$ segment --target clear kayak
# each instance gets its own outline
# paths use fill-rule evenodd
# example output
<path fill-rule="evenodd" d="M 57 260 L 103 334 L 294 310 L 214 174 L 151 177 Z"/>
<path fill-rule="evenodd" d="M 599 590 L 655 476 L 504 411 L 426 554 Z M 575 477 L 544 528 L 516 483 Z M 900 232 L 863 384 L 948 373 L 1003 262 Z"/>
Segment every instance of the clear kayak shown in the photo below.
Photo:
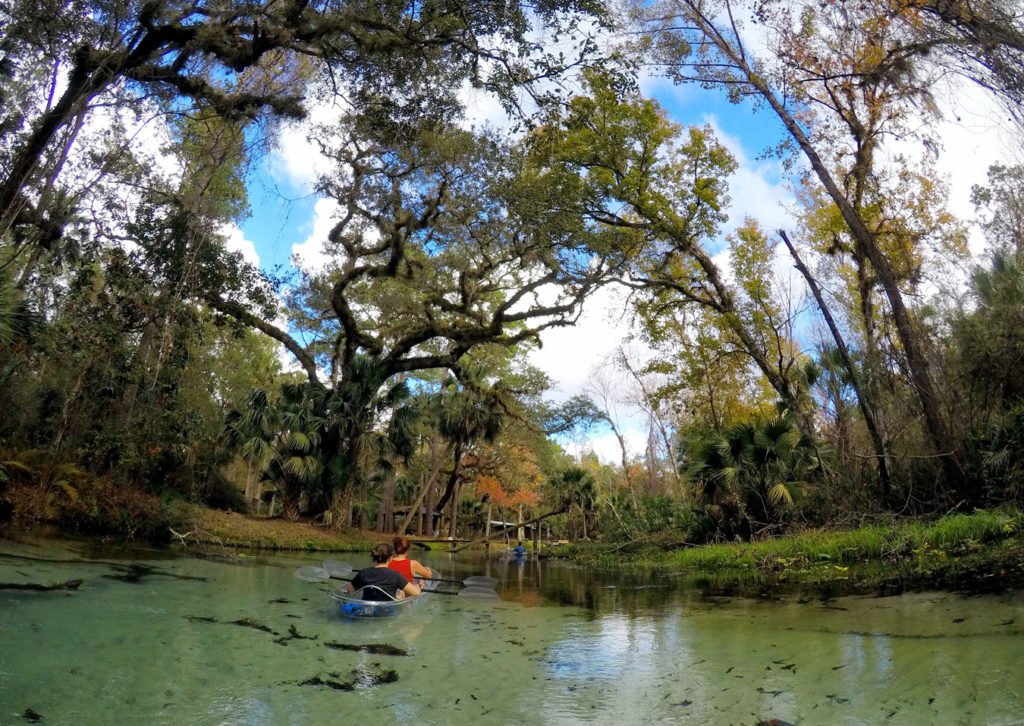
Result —
<path fill-rule="evenodd" d="M 340 587 L 330 592 L 330 597 L 338 603 L 341 615 L 350 618 L 372 618 L 393 617 L 413 609 L 423 598 L 424 594 L 397 599 L 392 599 L 385 593 L 375 586 L 369 586 L 350 592 L 346 592 L 344 587 Z M 423 591 L 428 591 L 436 589 L 438 583 L 434 581 L 417 581 Z"/>

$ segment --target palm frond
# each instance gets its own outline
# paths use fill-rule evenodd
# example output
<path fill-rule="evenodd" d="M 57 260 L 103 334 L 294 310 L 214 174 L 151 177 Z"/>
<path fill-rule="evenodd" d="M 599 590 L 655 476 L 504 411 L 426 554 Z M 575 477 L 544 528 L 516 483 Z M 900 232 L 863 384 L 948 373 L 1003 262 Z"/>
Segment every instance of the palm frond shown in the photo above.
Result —
<path fill-rule="evenodd" d="M 319 458 L 312 456 L 292 456 L 285 459 L 281 463 L 281 467 L 284 472 L 291 475 L 300 480 L 306 481 L 312 478 L 319 471 L 320 465 Z"/>
<path fill-rule="evenodd" d="M 768 490 L 768 498 L 771 503 L 775 505 L 785 504 L 789 505 L 793 505 L 793 495 L 786 483 L 778 482 Z"/>

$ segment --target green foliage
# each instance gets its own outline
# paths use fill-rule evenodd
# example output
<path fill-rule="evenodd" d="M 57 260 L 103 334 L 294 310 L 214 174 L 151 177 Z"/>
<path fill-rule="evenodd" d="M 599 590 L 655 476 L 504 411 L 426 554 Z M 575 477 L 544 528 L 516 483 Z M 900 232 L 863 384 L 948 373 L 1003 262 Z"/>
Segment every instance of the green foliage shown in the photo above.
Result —
<path fill-rule="evenodd" d="M 710 570 L 733 568 L 758 568 L 777 569 L 781 566 L 804 566 L 816 564 L 845 565 L 874 560 L 890 563 L 916 557 L 930 548 L 952 553 L 967 551 L 976 545 L 1020 537 L 1024 523 L 1019 510 L 993 510 L 947 516 L 932 522 L 914 522 L 890 526 L 874 525 L 847 531 L 814 531 L 742 544 L 718 544 L 679 550 L 669 557 L 671 566 Z"/>
<path fill-rule="evenodd" d="M 1024 461 L 1020 455 L 1024 445 L 1024 405 L 1018 405 L 995 418 L 969 441 L 968 460 L 969 474 L 979 483 L 978 500 L 993 505 L 1009 502 L 1024 507 Z"/>
<path fill-rule="evenodd" d="M 219 325 L 194 302 L 206 284 L 230 290 L 247 284 L 233 266 L 237 260 L 224 252 L 219 239 L 194 217 L 168 205 L 141 204 L 128 229 L 141 242 L 131 253 L 105 247 L 85 249 L 70 271 L 39 267 L 56 280 L 44 316 L 31 310 L 30 302 L 39 305 L 39 295 L 24 295 L 18 324 L 10 341 L 0 343 L 6 362 L 0 370 L 0 403 L 19 413 L 0 422 L 0 436 L 10 447 L 46 449 L 55 461 L 70 461 L 96 477 L 158 493 L 168 491 L 196 500 L 231 501 L 219 472 L 230 453 L 216 442 L 224 411 L 255 384 L 267 381 L 278 369 L 276 358 L 264 341 L 237 327 Z"/>
<path fill-rule="evenodd" d="M 972 201 L 979 215 L 982 228 L 993 251 L 1006 253 L 1021 252 L 1024 248 L 1024 166 L 1014 166 L 1010 167 L 1000 164 L 994 164 L 988 171 L 988 184 L 984 186 L 977 185 L 972 188 Z"/>
<path fill-rule="evenodd" d="M 159 2 L 141 6 L 13 2 L 5 5 L 0 80 L 0 404 L 13 414 L 0 421 L 0 442 L 15 449 L 36 448 L 115 484 L 237 507 L 239 500 L 220 472 L 237 451 L 284 489 L 291 514 L 304 493 L 318 510 L 372 503 L 372 471 L 392 471 L 415 453 L 414 408 L 401 378 L 414 371 L 457 370 L 489 343 L 507 356 L 546 327 L 570 320 L 609 269 L 586 255 L 586 229 L 565 215 L 534 215 L 551 188 L 532 184 L 519 151 L 496 135 L 468 132 L 457 125 L 464 82 L 496 92 L 513 111 L 528 78 L 546 78 L 579 60 L 561 54 L 593 49 L 577 21 L 605 17 L 598 2 L 467 3 L 457 9 L 422 3 L 345 3 L 308 14 L 301 3 L 194 8 Z M 274 131 L 275 116 L 301 116 L 303 96 L 327 90 L 340 76 L 351 115 L 338 125 L 318 128 L 319 140 L 342 164 L 338 182 L 325 180 L 321 191 L 337 196 L 353 214 L 328 240 L 356 271 L 312 280 L 291 301 L 302 332 L 313 331 L 311 346 L 292 345 L 313 384 L 277 392 L 275 351 L 240 330 L 243 325 L 288 338 L 268 322 L 278 317 L 277 300 L 260 274 L 226 252 L 217 229 L 246 215 L 246 167 Z M 455 399 L 444 424 L 456 438 L 492 441 L 511 399 L 522 394 L 520 411 L 538 405 L 538 382 L 526 374 L 515 385 L 535 388 L 459 412 Z M 249 421 L 238 417 L 234 445 L 216 436 L 219 421 L 255 386 L 274 393 L 251 404 Z M 157 151 L 134 143 L 143 106 L 146 124 L 170 130 L 171 144 Z M 561 52 L 551 55 L 534 38 L 540 27 L 559 33 Z M 161 179 L 155 155 L 172 158 L 180 172 Z M 89 123 L 94 108 L 110 109 L 107 124 Z M 523 308 L 541 287 L 555 298 Z M 317 385 L 318 365 L 330 371 L 331 386 Z M 323 309 L 337 316 L 318 328 Z M 481 63 L 480 38 L 487 38 L 486 63 Z M 67 83 L 51 87 L 56 68 Z"/>
<path fill-rule="evenodd" d="M 594 478 L 587 470 L 574 466 L 568 468 L 549 480 L 550 496 L 555 510 L 566 512 L 575 506 L 584 512 L 593 510 L 596 502 L 596 490 Z"/>
<path fill-rule="evenodd" d="M 992 252 L 991 267 L 975 269 L 972 279 L 972 292 L 976 306 L 956 317 L 953 330 L 955 372 L 959 399 L 975 404 L 963 412 L 969 432 L 966 463 L 967 475 L 974 484 L 970 491 L 971 503 L 992 505 L 1004 502 L 1020 503 L 1024 494 L 1024 474 L 1019 463 L 1021 446 L 1024 441 L 1024 369 L 1021 365 L 1021 352 L 1024 348 L 1024 254 L 1003 248 Z"/>
<path fill-rule="evenodd" d="M 604 243 L 629 259 L 646 266 L 648 273 L 661 266 L 657 257 L 665 251 L 665 244 L 683 253 L 715 232 L 725 218 L 724 209 L 728 202 L 726 176 L 735 169 L 735 160 L 706 127 L 683 130 L 668 121 L 663 110 L 655 102 L 633 95 L 605 74 L 591 73 L 587 77 L 589 95 L 574 98 L 561 116 L 555 116 L 529 141 L 533 163 L 558 189 L 564 204 L 576 204 L 584 216 L 605 227 Z M 618 212 L 609 209 L 608 200 L 620 201 L 626 207 Z M 657 236 L 655 242 L 642 233 L 644 229 Z M 684 260 L 671 259 L 671 266 L 685 264 Z"/>
<path fill-rule="evenodd" d="M 642 540 L 654 536 L 670 536 L 674 534 L 680 540 L 688 540 L 697 519 L 692 508 L 674 497 L 666 495 L 644 496 L 633 498 L 618 493 L 600 500 L 597 527 L 601 540 L 626 542 L 638 539 Z"/>
<path fill-rule="evenodd" d="M 446 504 L 472 527 L 485 514 L 471 493 L 477 479 L 529 507 L 540 493 L 572 534 L 626 540 L 674 530 L 697 540 L 754 536 L 808 518 L 833 516 L 839 498 L 873 510 L 870 460 L 892 458 L 893 490 L 918 510 L 1022 500 L 1023 390 L 1019 351 L 1024 350 L 1021 168 L 996 166 L 973 197 L 996 256 L 973 276 L 971 307 L 951 317 L 927 299 L 908 307 L 902 299 L 963 252 L 963 230 L 945 209 L 943 182 L 915 155 L 876 162 L 885 135 L 910 133 L 910 109 L 931 108 L 926 73 L 892 59 L 886 45 L 912 31 L 902 10 L 879 5 L 760 6 L 756 20 L 778 33 L 784 53 L 757 60 L 740 49 L 741 32 L 715 32 L 695 1 L 637 6 L 660 40 L 650 43 L 678 77 L 728 85 L 733 99 L 756 93 L 781 115 L 815 172 L 800 190 L 813 273 L 829 285 L 854 364 L 826 348 L 813 363 L 800 351 L 793 328 L 800 316 L 774 278 L 778 260 L 772 238 L 751 218 L 730 234 L 727 267 L 719 238 L 737 162 L 708 127 L 681 128 L 639 91 L 624 69 L 597 58 L 584 18 L 609 19 L 599 3 L 583 0 L 519 3 L 349 2 L 309 10 L 303 2 L 195 5 L 7 2 L 0 61 L 0 410 L 0 486 L 36 491 L 40 512 L 83 530 L 159 531 L 151 494 L 241 509 L 238 489 L 223 472 L 241 463 L 279 491 L 291 518 L 301 505 L 340 523 L 390 517 L 396 499 Z M 634 486 L 643 464 L 567 467 L 568 457 L 542 434 L 584 429 L 601 415 L 583 399 L 552 407 L 541 399 L 547 377 L 515 361 L 548 330 L 575 322 L 586 299 L 611 281 L 627 281 L 642 336 L 659 354 L 646 370 L 662 377 L 643 399 L 666 414 L 659 435 L 680 437 L 699 507 Z M 226 251 L 220 230 L 247 213 L 246 172 L 282 116 L 301 116 L 305 99 L 341 87 L 349 113 L 314 134 L 337 167 L 317 188 L 345 210 L 324 240 L 332 264 L 283 291 L 289 323 L 279 327 L 279 299 L 263 275 Z M 466 129 L 460 99 L 466 83 L 492 90 L 515 115 L 524 91 L 539 103 L 522 136 Z M 140 114 L 168 131 L 177 173 L 161 179 L 154 153 L 131 145 Z M 581 62 L 583 92 L 558 104 L 534 82 Z M 272 338 L 289 346 L 309 380 L 281 380 Z M 972 486 L 933 485 L 936 460 L 964 469 Z M 842 477 L 829 472 L 816 439 L 836 444 Z M 861 416 L 871 409 L 880 422 L 869 457 Z M 543 47 L 541 27 L 560 39 L 558 54 Z M 1013 25 L 991 37 L 1000 48 L 1013 38 Z M 109 128 L 93 123 L 96 108 L 108 108 Z M 852 369 L 867 395 L 851 395 Z M 772 94 L 782 78 L 791 104 Z"/>
<path fill-rule="evenodd" d="M 689 449 L 689 476 L 697 488 L 697 494 L 707 516 L 716 522 L 716 536 L 730 538 L 737 534 L 748 538 L 762 530 L 785 522 L 800 490 L 826 474 L 821 452 L 797 428 L 787 415 L 768 418 L 758 416 L 750 422 L 732 426 L 723 432 L 706 435 L 683 447 Z"/>
<path fill-rule="evenodd" d="M 284 383 L 276 399 L 260 388 L 251 392 L 245 409 L 229 411 L 226 424 L 226 438 L 236 450 L 261 471 L 263 480 L 276 488 L 281 495 L 286 517 L 298 518 L 301 497 L 307 494 L 316 513 L 322 514 L 334 506 L 336 493 L 352 495 L 353 474 L 361 474 L 366 467 L 371 470 L 390 468 L 395 458 L 406 458 L 412 453 L 413 423 L 417 413 L 414 407 L 406 405 L 411 393 L 405 381 L 393 382 L 382 388 L 380 368 L 365 358 L 360 360 L 354 377 L 332 388 L 314 382 Z M 358 446 L 341 446 L 345 440 Z"/>
<path fill-rule="evenodd" d="M 990 268 L 975 268 L 972 280 L 972 291 L 977 305 L 975 309 L 960 316 L 955 325 L 954 334 L 962 370 L 963 382 L 980 396 L 986 408 L 992 408 L 998 404 L 1011 405 L 1024 399 L 1024 368 L 1020 364 L 1020 352 L 1024 347 L 1024 253 L 997 251 L 992 255 Z"/>

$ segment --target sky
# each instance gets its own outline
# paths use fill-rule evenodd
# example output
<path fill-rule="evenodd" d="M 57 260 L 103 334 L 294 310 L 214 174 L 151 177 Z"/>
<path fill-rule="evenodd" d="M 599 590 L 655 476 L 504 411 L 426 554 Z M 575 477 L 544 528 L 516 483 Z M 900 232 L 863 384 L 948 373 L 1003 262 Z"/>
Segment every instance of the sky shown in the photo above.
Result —
<path fill-rule="evenodd" d="M 252 216 L 239 227 L 225 229 L 231 248 L 240 250 L 247 259 L 270 273 L 289 268 L 293 261 L 312 269 L 321 267 L 326 259 L 320 245 L 331 225 L 332 203 L 317 197 L 313 187 L 324 162 L 305 137 L 305 126 L 294 124 L 285 129 L 276 150 L 264 158 L 249 187 Z M 730 182 L 729 222 L 723 226 L 721 239 L 750 215 L 769 230 L 793 225 L 794 197 L 778 160 L 762 158 L 762 152 L 782 139 L 783 127 L 774 115 L 756 111 L 747 103 L 733 106 L 719 92 L 676 86 L 665 80 L 647 78 L 641 83 L 645 94 L 656 99 L 677 124 L 710 126 L 739 162 Z M 938 170 L 948 178 L 950 210 L 965 220 L 972 218 L 971 186 L 985 183 L 987 168 L 996 161 L 1005 161 L 1006 149 L 1011 147 L 1009 127 L 998 121 L 1003 116 L 990 98 L 976 87 L 963 82 L 953 87 L 935 89 L 944 118 L 937 130 L 942 142 L 937 161 Z M 596 366 L 609 357 L 629 335 L 628 319 L 623 315 L 624 299 L 622 291 L 607 287 L 590 300 L 576 328 L 550 330 L 542 336 L 543 346 L 530 354 L 530 361 L 547 373 L 555 384 L 550 397 L 557 401 L 585 391 Z M 466 91 L 470 122 L 501 123 L 502 113 L 494 101 Z M 646 440 L 643 418 L 627 406 L 621 407 L 623 427 L 634 455 L 643 451 Z M 606 462 L 619 461 L 618 443 L 610 431 L 596 430 L 585 445 Z M 329 108 L 314 108 L 311 121 L 327 120 L 334 111 Z M 971 239 L 972 252 L 980 253 L 982 245 L 976 232 Z M 724 241 L 720 241 L 718 261 L 728 264 Z M 779 267 L 785 274 L 792 269 L 787 259 L 779 257 Z M 575 446 L 563 441 L 572 452 Z"/>

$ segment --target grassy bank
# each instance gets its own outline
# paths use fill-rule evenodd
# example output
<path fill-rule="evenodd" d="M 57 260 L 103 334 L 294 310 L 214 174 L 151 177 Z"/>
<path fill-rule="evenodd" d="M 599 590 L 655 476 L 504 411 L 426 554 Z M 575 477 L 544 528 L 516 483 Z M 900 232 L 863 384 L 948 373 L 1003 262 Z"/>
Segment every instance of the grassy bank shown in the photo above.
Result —
<path fill-rule="evenodd" d="M 357 531 L 342 531 L 311 523 L 248 516 L 234 512 L 209 508 L 175 499 L 167 499 L 132 488 L 115 486 L 106 481 L 83 478 L 72 482 L 63 481 L 47 486 L 17 483 L 0 490 L 0 523 L 13 530 L 28 531 L 44 531 L 122 541 L 141 540 L 198 546 L 325 551 L 367 551 L 378 542 L 374 534 Z"/>
<path fill-rule="evenodd" d="M 646 544 L 628 552 L 605 545 L 574 546 L 561 553 L 577 563 L 601 567 L 637 566 L 684 572 L 766 576 L 778 583 L 843 584 L 852 590 L 922 587 L 984 587 L 1024 583 L 1024 515 L 1015 509 L 951 515 L 934 521 L 897 522 L 890 525 L 873 525 L 845 531 L 815 530 L 755 542 L 689 546 L 666 550 L 664 545 Z"/>
<path fill-rule="evenodd" d="M 171 541 L 177 543 L 260 549 L 268 549 L 349 552 L 368 552 L 379 540 L 375 534 L 361 531 L 343 531 L 307 522 L 293 522 L 282 519 L 251 517 L 233 512 L 216 510 L 190 505 L 178 514 L 182 529 L 173 528 Z"/>

